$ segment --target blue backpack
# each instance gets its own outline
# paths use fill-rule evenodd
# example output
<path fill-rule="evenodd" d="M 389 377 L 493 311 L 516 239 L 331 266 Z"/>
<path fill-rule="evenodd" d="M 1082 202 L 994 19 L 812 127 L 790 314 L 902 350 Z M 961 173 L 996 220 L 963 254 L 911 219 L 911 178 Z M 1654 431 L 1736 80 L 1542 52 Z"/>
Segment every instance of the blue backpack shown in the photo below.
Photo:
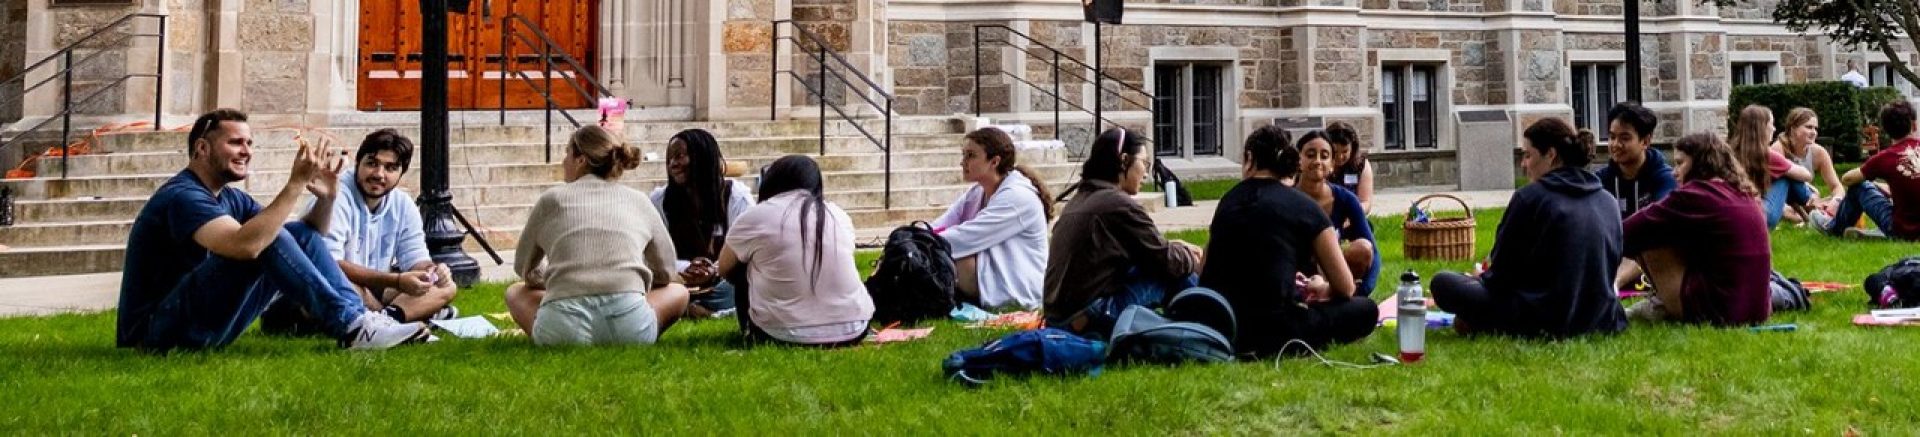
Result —
<path fill-rule="evenodd" d="M 980 386 L 1001 375 L 1026 375 L 1035 373 L 1049 375 L 1097 374 L 1106 358 L 1107 343 L 1088 339 L 1060 329 L 1042 328 L 1043 329 L 1016 332 L 973 349 L 961 350 L 950 355 L 942 363 L 943 372 L 950 379 L 972 387 Z"/>

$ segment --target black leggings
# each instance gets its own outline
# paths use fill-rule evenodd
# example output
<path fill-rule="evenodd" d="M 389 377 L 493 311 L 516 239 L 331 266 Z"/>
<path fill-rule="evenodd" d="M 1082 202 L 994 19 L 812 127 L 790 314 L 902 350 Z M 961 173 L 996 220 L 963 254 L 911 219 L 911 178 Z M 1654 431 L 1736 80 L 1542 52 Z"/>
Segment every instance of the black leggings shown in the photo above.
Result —
<path fill-rule="evenodd" d="M 1351 343 L 1365 338 L 1374 331 L 1378 323 L 1378 308 L 1376 302 L 1367 297 L 1358 295 L 1349 298 L 1310 303 L 1304 308 L 1292 308 L 1265 315 L 1275 320 L 1266 326 L 1273 326 L 1274 331 L 1265 333 L 1240 332 L 1242 346 L 1250 350 L 1240 351 L 1262 357 L 1277 354 L 1292 340 L 1296 339 L 1315 349 L 1322 349 L 1329 345 Z M 1295 346 L 1285 350 L 1289 355 L 1300 355 L 1306 353 L 1305 349 Z M 1240 317 L 1257 316 L 1248 314 Z"/>
<path fill-rule="evenodd" d="M 1449 272 L 1441 272 L 1436 275 L 1431 283 L 1431 293 L 1440 309 L 1456 315 L 1456 322 L 1471 323 L 1490 316 L 1489 309 L 1492 305 L 1492 297 L 1478 277 Z"/>

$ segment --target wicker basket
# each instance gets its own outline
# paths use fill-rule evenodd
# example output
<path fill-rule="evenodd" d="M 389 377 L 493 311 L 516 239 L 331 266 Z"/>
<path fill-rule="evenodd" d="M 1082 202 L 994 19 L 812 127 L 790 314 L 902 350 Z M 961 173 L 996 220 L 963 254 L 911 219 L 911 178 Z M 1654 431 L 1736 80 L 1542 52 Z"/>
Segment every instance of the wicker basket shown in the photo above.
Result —
<path fill-rule="evenodd" d="M 1475 250 L 1475 221 L 1471 207 L 1463 200 L 1455 196 L 1444 194 L 1433 194 L 1422 197 L 1414 202 L 1415 207 L 1431 199 L 1438 198 L 1450 199 L 1460 204 L 1466 212 L 1466 217 L 1442 218 L 1431 218 L 1426 222 L 1407 221 L 1403 223 L 1404 234 L 1403 251 L 1410 260 L 1468 260 L 1473 257 Z"/>

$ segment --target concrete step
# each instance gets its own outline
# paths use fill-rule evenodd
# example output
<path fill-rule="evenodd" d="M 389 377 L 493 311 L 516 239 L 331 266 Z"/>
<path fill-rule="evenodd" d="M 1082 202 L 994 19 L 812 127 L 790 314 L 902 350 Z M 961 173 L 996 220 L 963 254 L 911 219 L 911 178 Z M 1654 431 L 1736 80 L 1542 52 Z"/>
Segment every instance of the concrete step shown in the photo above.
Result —
<path fill-rule="evenodd" d="M 724 142 L 739 139 L 819 137 L 820 125 L 812 121 L 781 121 L 775 122 L 638 123 L 627 125 L 626 137 L 632 142 L 662 144 L 682 130 L 690 128 L 706 128 Z M 93 149 L 100 152 L 150 152 L 187 150 L 186 131 L 135 131 L 101 135 Z M 449 142 L 456 144 L 546 143 L 547 131 L 543 126 L 509 125 L 470 125 L 466 127 L 454 126 L 449 132 Z M 297 129 L 255 126 L 253 133 L 256 144 L 265 147 L 291 147 L 295 135 L 330 136 L 343 146 L 357 145 L 361 139 L 379 128 L 367 127 L 335 127 L 315 129 L 302 135 Z M 896 139 L 903 136 L 958 134 L 961 127 L 957 122 L 943 118 L 896 119 L 892 132 Z M 867 141 L 861 133 L 846 122 L 828 123 L 828 136 Z M 554 145 L 565 144 L 574 129 L 568 126 L 554 128 L 552 136 Z M 875 120 L 860 123 L 875 138 L 884 138 L 883 123 Z M 415 126 L 396 129 L 417 142 L 420 138 L 419 129 Z"/>
<path fill-rule="evenodd" d="M 37 162 L 38 175 L 56 177 L 64 164 L 70 176 L 89 176 L 143 174 L 169 174 L 185 167 L 190 159 L 182 151 L 164 151 L 77 155 L 64 160 L 46 159 Z M 894 169 L 946 167 L 958 167 L 958 148 L 952 145 L 965 141 L 959 136 L 940 136 L 902 137 L 901 147 L 892 154 Z M 546 147 L 536 144 L 453 145 L 450 167 L 456 171 L 466 166 L 497 164 L 546 164 Z M 735 147 L 727 152 L 730 160 L 745 162 L 751 172 L 789 153 L 814 154 L 817 150 L 802 150 L 819 144 L 815 138 L 802 141 L 775 139 L 741 141 L 730 145 Z M 825 172 L 883 168 L 888 154 L 869 148 L 863 151 L 843 152 L 814 157 Z M 250 163 L 256 171 L 276 171 L 288 169 L 298 151 L 290 149 L 257 149 Z M 1031 149 L 1021 152 L 1020 161 L 1027 164 L 1044 164 L 1066 162 L 1068 158 L 1064 149 Z M 656 161 L 627 172 L 631 176 L 660 178 L 666 175 L 665 162 Z M 564 150 L 555 150 L 555 166 L 563 157 Z M 664 147 L 660 150 L 647 152 L 664 158 Z M 419 162 L 416 158 L 412 172 L 417 175 Z M 858 144 L 851 144 L 847 149 L 859 150 Z"/>
<path fill-rule="evenodd" d="M 147 196 L 89 199 L 18 200 L 15 204 L 15 220 L 17 225 L 70 222 L 79 222 L 129 220 L 135 217 L 148 200 Z"/>

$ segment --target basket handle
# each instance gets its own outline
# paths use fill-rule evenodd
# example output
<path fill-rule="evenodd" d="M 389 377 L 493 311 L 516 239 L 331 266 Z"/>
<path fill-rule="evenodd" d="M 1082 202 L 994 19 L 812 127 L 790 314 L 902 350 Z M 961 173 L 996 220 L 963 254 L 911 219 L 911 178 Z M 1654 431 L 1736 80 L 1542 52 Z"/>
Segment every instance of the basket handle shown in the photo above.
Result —
<path fill-rule="evenodd" d="M 1437 193 L 1424 196 L 1416 200 L 1412 205 L 1417 206 L 1424 204 L 1430 199 L 1439 198 L 1449 199 L 1459 204 L 1466 213 L 1468 219 L 1474 219 L 1474 212 L 1469 204 L 1462 199 L 1453 195 L 1441 193 Z"/>

